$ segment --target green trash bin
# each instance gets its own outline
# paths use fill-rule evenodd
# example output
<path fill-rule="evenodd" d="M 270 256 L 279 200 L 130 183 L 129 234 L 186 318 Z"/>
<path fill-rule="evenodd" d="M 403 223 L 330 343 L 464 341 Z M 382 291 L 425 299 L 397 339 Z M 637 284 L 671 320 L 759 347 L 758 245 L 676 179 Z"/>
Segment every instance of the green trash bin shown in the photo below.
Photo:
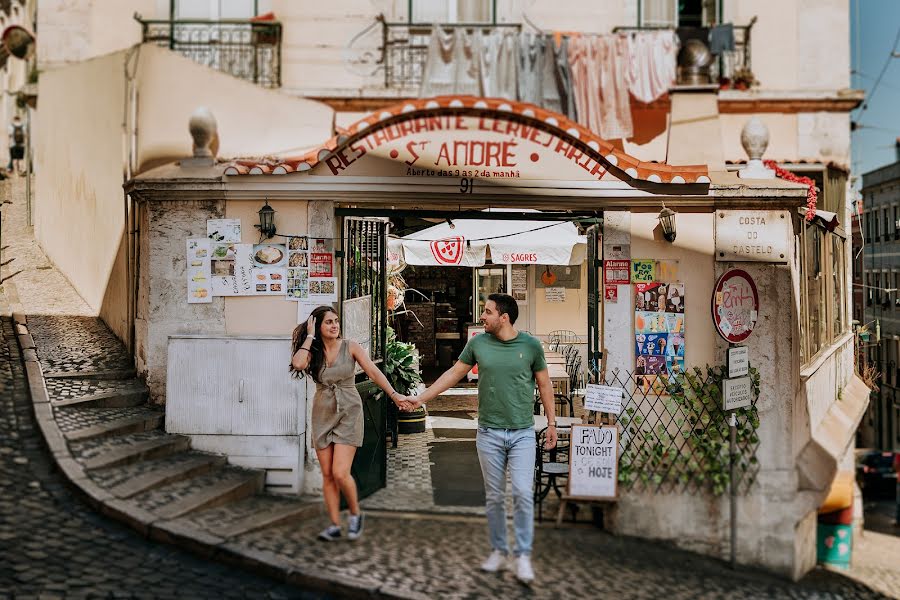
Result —
<path fill-rule="evenodd" d="M 838 567 L 844 569 L 849 569 L 852 550 L 852 524 L 831 524 L 818 522 L 817 527 L 817 561 L 821 564 Z"/>

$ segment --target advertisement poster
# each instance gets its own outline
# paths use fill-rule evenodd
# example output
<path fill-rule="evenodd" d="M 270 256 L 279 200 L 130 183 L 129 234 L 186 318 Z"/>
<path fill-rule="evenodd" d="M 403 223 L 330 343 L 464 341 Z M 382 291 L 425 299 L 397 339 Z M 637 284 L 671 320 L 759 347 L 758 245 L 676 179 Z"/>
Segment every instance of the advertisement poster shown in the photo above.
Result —
<path fill-rule="evenodd" d="M 213 295 L 210 288 L 210 239 L 188 239 L 186 246 L 186 257 L 187 295 L 188 303 L 211 303 Z"/>
<path fill-rule="evenodd" d="M 252 249 L 252 255 L 255 268 L 256 267 L 265 269 L 286 266 L 287 264 L 287 249 L 285 245 L 281 244 L 255 244 Z"/>
<path fill-rule="evenodd" d="M 240 219 L 211 219 L 207 221 L 207 238 L 214 242 L 230 242 L 241 243 L 241 224 Z"/>
<path fill-rule="evenodd" d="M 627 260 L 604 260 L 604 283 L 608 285 L 631 284 L 631 262 Z"/>
<path fill-rule="evenodd" d="M 635 284 L 635 377 L 638 384 L 644 391 L 660 395 L 665 392 L 666 378 L 661 376 L 669 376 L 684 372 L 685 338 L 685 287 L 683 283 L 670 283 L 655 282 Z"/>
<path fill-rule="evenodd" d="M 287 268 L 275 266 L 260 267 L 259 259 L 268 260 L 283 264 L 287 261 L 283 256 L 279 259 L 278 254 L 284 246 L 275 245 L 231 244 L 232 259 L 225 258 L 213 261 L 211 283 L 212 295 L 221 296 L 287 295 Z"/>
<path fill-rule="evenodd" d="M 309 297 L 309 273 L 308 269 L 302 268 L 294 268 L 288 267 L 287 272 L 287 299 L 297 301 L 307 301 Z"/>
<path fill-rule="evenodd" d="M 329 278 L 334 277 L 333 258 L 333 245 L 332 240 L 323 238 L 311 238 L 309 241 L 310 252 L 309 257 L 310 278 Z"/>
<path fill-rule="evenodd" d="M 652 259 L 636 259 L 631 261 L 631 281 L 634 283 L 649 283 L 656 280 L 656 275 L 655 271 L 656 261 Z"/>
<path fill-rule="evenodd" d="M 309 280 L 309 290 L 308 301 L 327 304 L 337 301 L 337 279 L 333 278 L 318 278 Z"/>
<path fill-rule="evenodd" d="M 512 281 L 511 294 L 520 306 L 527 304 L 527 268 L 513 266 L 511 275 Z"/>

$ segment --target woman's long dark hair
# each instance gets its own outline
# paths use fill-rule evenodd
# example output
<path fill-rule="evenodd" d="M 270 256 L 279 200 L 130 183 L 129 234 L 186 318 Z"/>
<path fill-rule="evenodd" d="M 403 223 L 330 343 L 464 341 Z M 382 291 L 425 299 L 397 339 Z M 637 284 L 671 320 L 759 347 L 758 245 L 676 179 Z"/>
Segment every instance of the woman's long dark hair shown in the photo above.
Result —
<path fill-rule="evenodd" d="M 320 329 L 325 316 L 329 312 L 336 313 L 332 306 L 319 306 L 312 311 L 311 315 L 315 317 L 315 334 L 310 350 L 310 361 L 307 368 L 302 372 L 296 370 L 291 362 L 290 371 L 293 377 L 301 377 L 305 374 L 309 374 L 316 383 L 321 383 L 319 378 L 325 363 L 325 352 L 321 337 Z M 292 345 L 291 358 L 299 350 L 309 334 L 306 320 L 294 329 L 292 336 Z"/>

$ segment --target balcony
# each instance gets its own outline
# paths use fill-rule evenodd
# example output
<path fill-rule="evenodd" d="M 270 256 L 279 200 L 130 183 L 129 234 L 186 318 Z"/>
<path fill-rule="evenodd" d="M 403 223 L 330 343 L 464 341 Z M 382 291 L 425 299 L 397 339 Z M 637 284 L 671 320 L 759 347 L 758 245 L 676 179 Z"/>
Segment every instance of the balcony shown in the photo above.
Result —
<path fill-rule="evenodd" d="M 419 23 L 392 23 L 379 18 L 382 24 L 382 34 L 381 59 L 384 69 L 384 86 L 389 89 L 405 90 L 413 95 L 417 95 L 421 83 L 433 26 L 433 24 Z M 456 23 L 454 24 L 440 24 L 441 29 L 462 28 L 489 32 L 499 28 L 521 30 L 521 24 L 509 24 Z"/>
<path fill-rule="evenodd" d="M 753 16 L 748 25 L 743 26 L 733 25 L 735 49 L 714 58 L 709 68 L 711 82 L 717 83 L 724 89 L 749 89 L 755 82 L 751 66 L 751 30 L 758 18 Z M 672 28 L 642 26 L 644 27 L 616 27 L 613 32 L 649 31 Z M 708 40 L 701 40 L 708 44 Z"/>
<path fill-rule="evenodd" d="M 379 60 L 384 69 L 384 87 L 416 95 L 420 87 L 433 25 L 425 23 L 391 23 L 379 17 L 382 27 L 381 56 Z M 746 89 L 754 83 L 751 68 L 751 30 L 756 20 L 755 16 L 747 26 L 734 26 L 735 50 L 716 58 L 710 66 L 711 81 L 719 83 L 725 89 Z M 487 32 L 500 28 L 513 28 L 521 32 L 521 24 L 501 24 L 459 23 L 455 24 L 440 24 L 441 28 L 447 29 L 459 27 Z M 653 27 L 617 27 L 614 32 L 648 31 L 665 28 Z"/>
<path fill-rule="evenodd" d="M 141 24 L 143 41 L 166 47 L 198 63 L 267 88 L 281 87 L 281 56 L 282 24 L 274 21 L 236 20 L 144 20 L 135 14 L 135 19 Z"/>

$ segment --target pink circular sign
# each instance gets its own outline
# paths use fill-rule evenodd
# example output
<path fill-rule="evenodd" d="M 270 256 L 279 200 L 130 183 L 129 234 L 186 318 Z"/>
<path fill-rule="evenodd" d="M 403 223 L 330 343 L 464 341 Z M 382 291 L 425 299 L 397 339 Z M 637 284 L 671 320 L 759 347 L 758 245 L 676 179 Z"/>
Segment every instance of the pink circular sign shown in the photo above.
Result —
<path fill-rule="evenodd" d="M 742 342 L 750 336 L 758 320 L 759 298 L 755 283 L 748 273 L 739 269 L 732 269 L 721 276 L 716 284 L 711 301 L 712 316 L 717 330 L 722 337 L 729 342 L 734 343 Z"/>

